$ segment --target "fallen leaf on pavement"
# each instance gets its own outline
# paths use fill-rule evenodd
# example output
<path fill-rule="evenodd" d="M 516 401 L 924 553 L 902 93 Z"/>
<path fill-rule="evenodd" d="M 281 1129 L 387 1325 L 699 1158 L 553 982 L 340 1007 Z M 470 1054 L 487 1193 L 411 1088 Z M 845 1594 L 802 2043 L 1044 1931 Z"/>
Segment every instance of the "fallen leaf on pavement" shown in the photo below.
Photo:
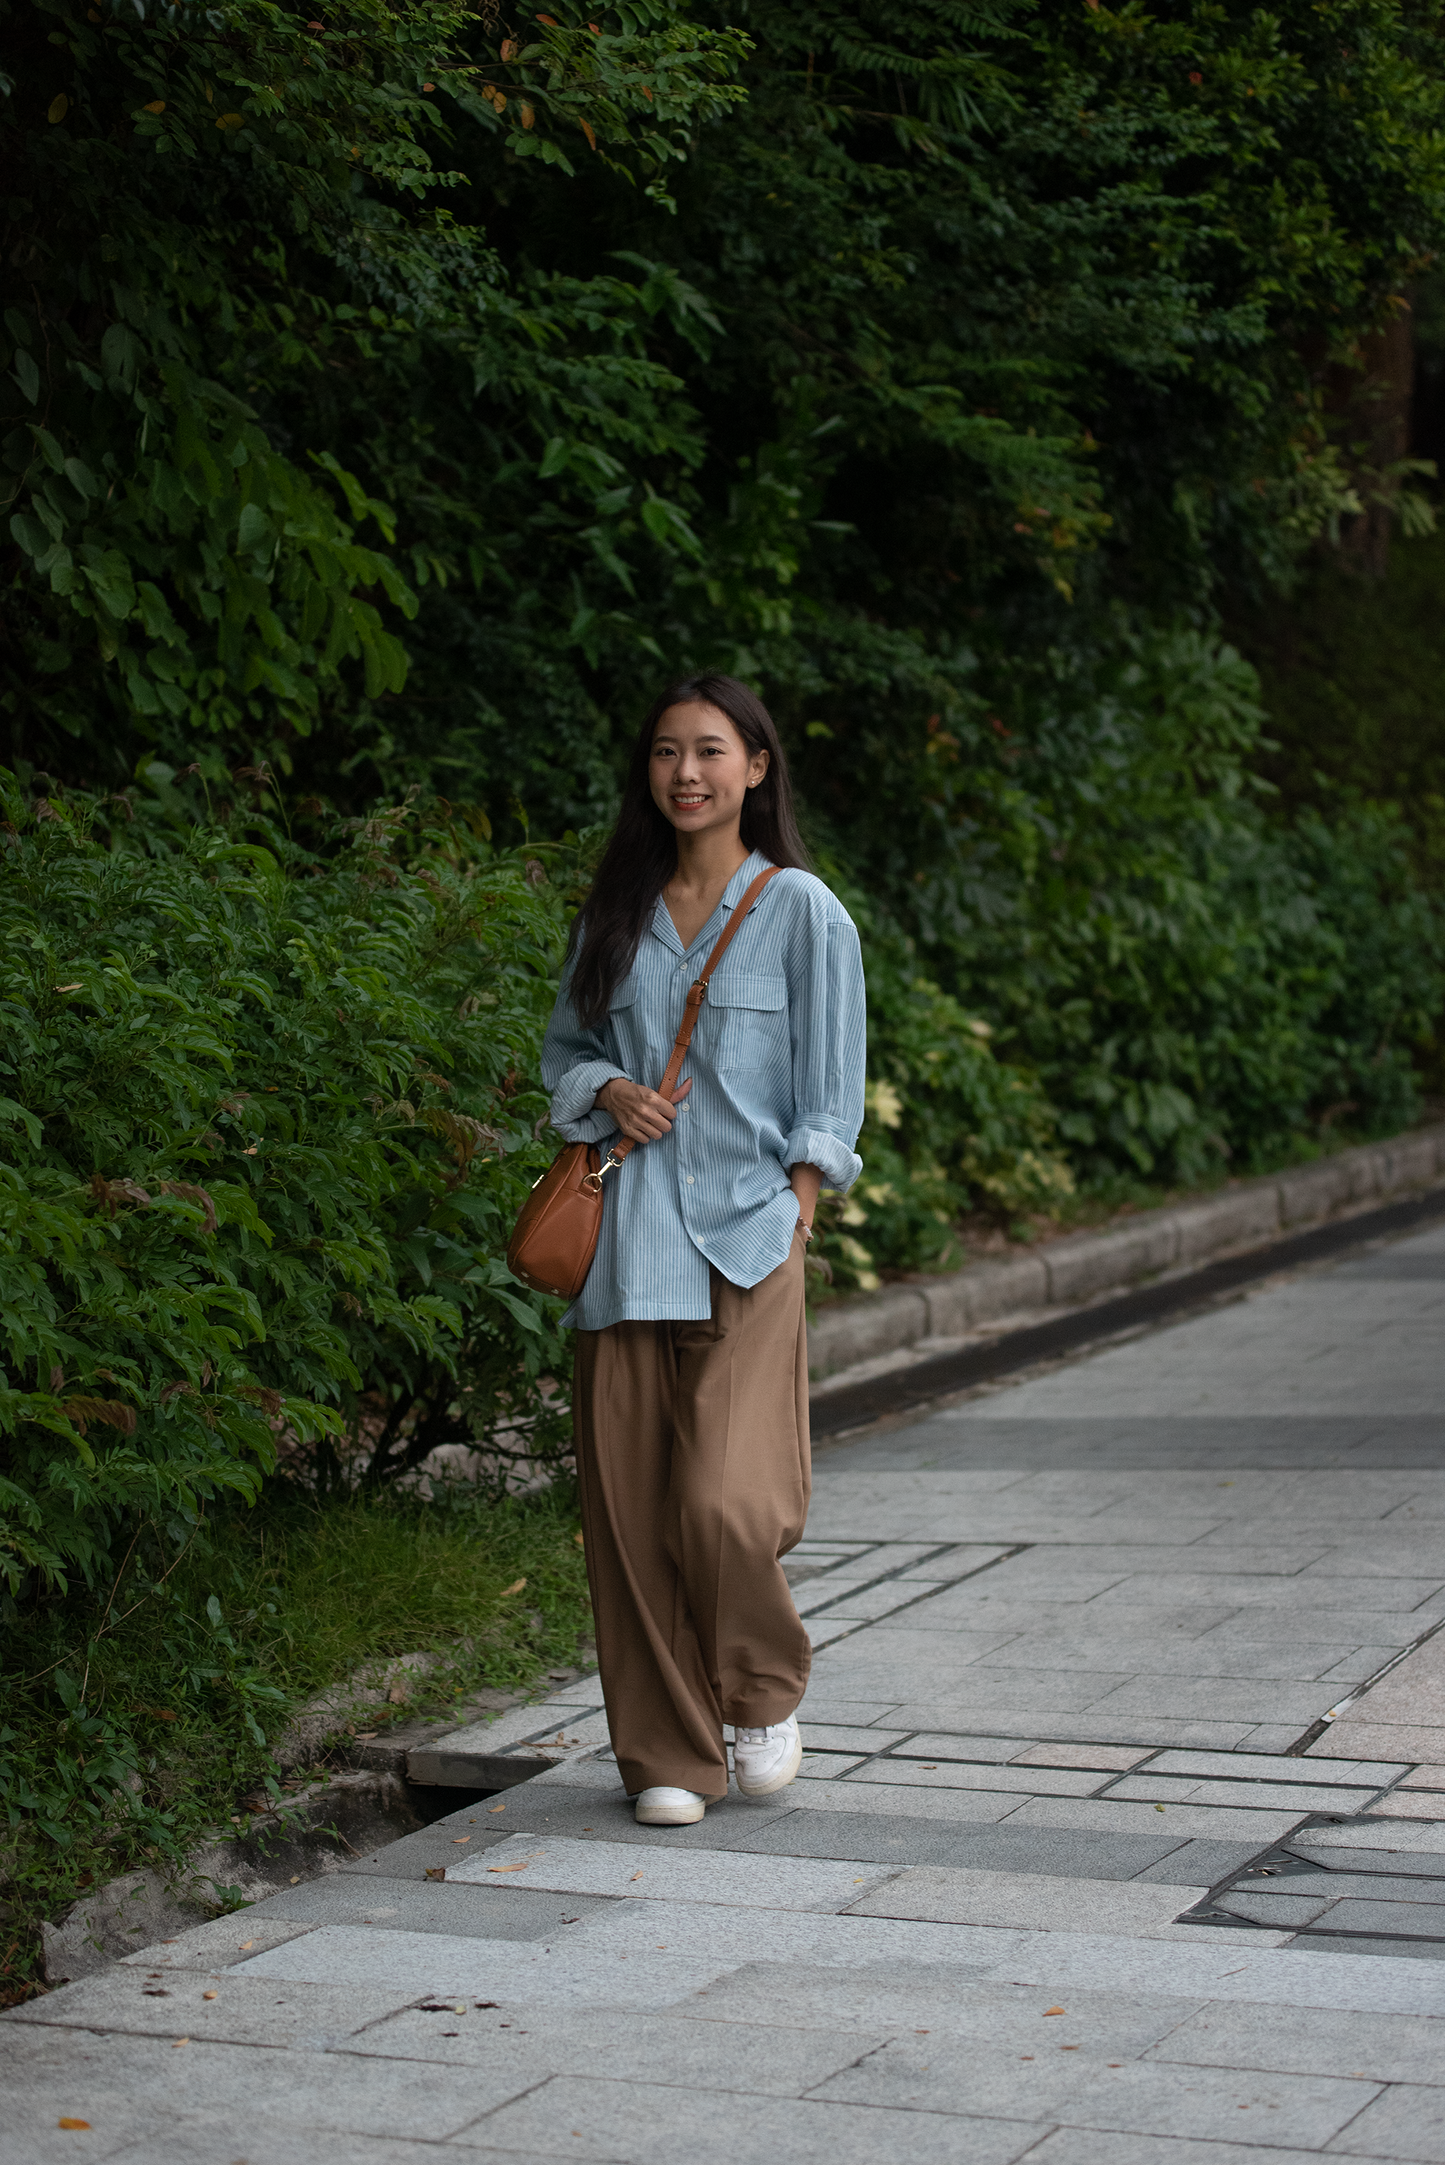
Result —
<path fill-rule="evenodd" d="M 254 1938 L 238 1944 L 238 1951 L 246 1951 L 253 1947 L 255 1943 Z"/>
<path fill-rule="evenodd" d="M 188 2044 L 190 2041 L 188 2037 L 183 2036 L 175 2040 L 172 2049 L 178 2049 Z"/>
<path fill-rule="evenodd" d="M 444 1881 L 446 1876 L 446 1869 L 443 1865 L 425 1868 L 424 1878 L 429 1881 Z"/>
<path fill-rule="evenodd" d="M 631 1876 L 634 1883 L 639 1880 L 644 1876 L 644 1871 L 640 1869 Z"/>
<path fill-rule="evenodd" d="M 492 1865 L 488 1867 L 489 1871 L 495 1873 L 503 1873 L 519 1871 L 527 1868 L 527 1863 L 531 1860 L 527 1860 L 519 1863 L 503 1865 Z"/>
<path fill-rule="evenodd" d="M 217 1990 L 210 1989 L 203 1992 L 202 1996 L 203 2000 L 212 2001 L 218 1997 Z"/>
<path fill-rule="evenodd" d="M 504 1811 L 506 1807 L 505 1802 L 488 1808 L 490 1815 Z"/>
<path fill-rule="evenodd" d="M 1067 2010 L 1062 2005 L 1055 2005 L 1044 2011 L 1044 2016 L 1060 2016 L 1066 2014 Z"/>
<path fill-rule="evenodd" d="M 469 1842 L 471 1838 L 469 1834 L 464 1836 L 452 1838 L 453 1844 L 458 1846 Z"/>
<path fill-rule="evenodd" d="M 59 2129 L 76 2130 L 90 2130 L 91 2123 L 81 2118 L 63 2116 L 58 2119 L 57 2125 Z"/>

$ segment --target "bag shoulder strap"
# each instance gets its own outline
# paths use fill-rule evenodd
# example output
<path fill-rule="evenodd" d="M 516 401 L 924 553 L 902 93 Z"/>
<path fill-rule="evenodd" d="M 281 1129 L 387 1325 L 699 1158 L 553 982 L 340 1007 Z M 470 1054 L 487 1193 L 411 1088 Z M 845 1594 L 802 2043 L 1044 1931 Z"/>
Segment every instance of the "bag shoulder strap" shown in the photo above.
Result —
<path fill-rule="evenodd" d="M 698 1015 L 706 995 L 708 982 L 742 923 L 764 888 L 783 868 L 769 865 L 749 886 L 733 910 L 727 924 L 715 944 L 702 971 L 689 989 L 682 1018 L 667 1067 L 658 1086 L 658 1093 L 671 1101 L 672 1093 L 692 1039 Z M 610 1164 L 620 1163 L 636 1145 L 624 1137 L 613 1145 L 609 1153 Z"/>

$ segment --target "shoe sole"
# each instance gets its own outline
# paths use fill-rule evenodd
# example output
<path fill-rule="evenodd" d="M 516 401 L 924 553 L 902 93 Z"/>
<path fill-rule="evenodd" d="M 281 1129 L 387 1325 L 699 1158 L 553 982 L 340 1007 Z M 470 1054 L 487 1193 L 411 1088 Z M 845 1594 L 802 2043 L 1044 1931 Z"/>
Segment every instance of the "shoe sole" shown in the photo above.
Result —
<path fill-rule="evenodd" d="M 695 1807 L 662 1806 L 636 1807 L 635 1818 L 637 1824 L 668 1826 L 693 1824 L 703 1820 L 706 1806 L 701 1802 Z"/>
<path fill-rule="evenodd" d="M 757 1798 L 766 1797 L 791 1784 L 799 1772 L 803 1754 L 802 1740 L 800 1736 L 795 1739 L 793 1750 L 780 1771 L 761 1784 L 745 1784 L 734 1765 L 734 1772 L 739 1790 L 747 1798 Z"/>

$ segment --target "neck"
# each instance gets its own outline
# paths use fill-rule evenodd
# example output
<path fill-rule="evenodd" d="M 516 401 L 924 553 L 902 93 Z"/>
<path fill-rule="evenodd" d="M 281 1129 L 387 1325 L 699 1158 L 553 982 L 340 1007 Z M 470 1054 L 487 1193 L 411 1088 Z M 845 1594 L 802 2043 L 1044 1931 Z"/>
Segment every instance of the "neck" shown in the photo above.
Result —
<path fill-rule="evenodd" d="M 684 891 L 702 892 L 723 887 L 746 861 L 751 852 L 742 844 L 738 827 L 729 830 L 677 835 L 677 867 L 672 884 Z"/>

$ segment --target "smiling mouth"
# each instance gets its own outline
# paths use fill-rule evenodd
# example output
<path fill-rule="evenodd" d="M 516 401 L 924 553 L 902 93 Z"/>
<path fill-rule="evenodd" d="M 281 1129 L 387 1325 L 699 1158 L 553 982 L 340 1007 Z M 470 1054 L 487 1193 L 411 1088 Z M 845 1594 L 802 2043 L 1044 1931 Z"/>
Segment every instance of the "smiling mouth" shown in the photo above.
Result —
<path fill-rule="evenodd" d="M 672 800 L 677 807 L 684 809 L 699 807 L 707 802 L 708 798 L 705 794 L 697 793 L 688 794 L 674 793 Z"/>

